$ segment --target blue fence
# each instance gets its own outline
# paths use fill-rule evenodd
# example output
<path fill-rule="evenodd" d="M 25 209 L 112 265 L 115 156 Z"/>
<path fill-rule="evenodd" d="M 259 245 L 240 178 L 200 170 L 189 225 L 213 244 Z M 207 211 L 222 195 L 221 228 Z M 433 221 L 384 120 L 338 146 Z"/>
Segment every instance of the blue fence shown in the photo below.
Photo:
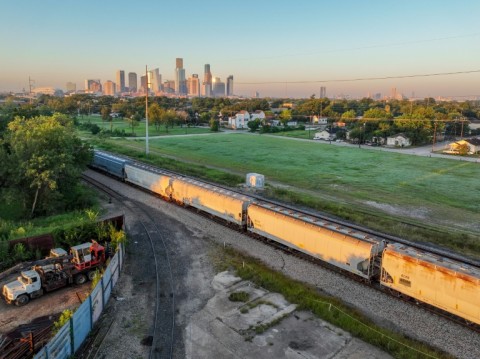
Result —
<path fill-rule="evenodd" d="M 123 246 L 120 245 L 117 252 L 111 260 L 99 282 L 87 298 L 75 312 L 72 318 L 58 332 L 42 350 L 35 355 L 34 359 L 65 359 L 69 357 L 77 351 L 84 341 L 100 316 L 110 297 L 112 289 L 115 285 L 119 277 L 119 273 L 123 266 L 124 254 Z"/>

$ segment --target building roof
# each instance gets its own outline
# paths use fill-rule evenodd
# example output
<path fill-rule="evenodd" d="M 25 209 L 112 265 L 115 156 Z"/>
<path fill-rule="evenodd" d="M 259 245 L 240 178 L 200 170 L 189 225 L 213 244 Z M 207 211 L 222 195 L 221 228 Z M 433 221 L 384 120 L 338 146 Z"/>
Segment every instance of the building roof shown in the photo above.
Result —
<path fill-rule="evenodd" d="M 386 137 L 389 138 L 391 138 L 402 137 L 406 139 L 410 138 L 403 133 L 399 133 L 391 136 Z"/>
<path fill-rule="evenodd" d="M 469 143 L 472 145 L 476 146 L 480 146 L 480 138 L 468 138 L 470 139 L 465 139 L 463 140 Z"/>

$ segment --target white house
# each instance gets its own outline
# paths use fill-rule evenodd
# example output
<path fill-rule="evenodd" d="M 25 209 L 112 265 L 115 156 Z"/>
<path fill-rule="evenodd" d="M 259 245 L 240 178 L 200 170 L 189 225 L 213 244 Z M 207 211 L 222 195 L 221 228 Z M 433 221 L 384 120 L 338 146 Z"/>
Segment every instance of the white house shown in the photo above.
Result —
<path fill-rule="evenodd" d="M 239 112 L 234 116 L 233 117 L 229 117 L 228 122 L 228 126 L 231 128 L 235 129 L 248 128 L 248 121 L 252 119 L 251 118 L 249 112 L 245 110 L 243 110 Z"/>
<path fill-rule="evenodd" d="M 400 133 L 389 137 L 387 137 L 387 146 L 402 147 L 407 147 L 411 145 L 410 139 L 404 134 Z"/>
<path fill-rule="evenodd" d="M 335 139 L 336 137 L 336 135 L 326 130 L 321 131 L 316 133 L 315 134 L 313 138 L 315 140 L 326 140 L 331 141 Z"/>
<path fill-rule="evenodd" d="M 480 152 L 480 139 L 478 138 L 473 138 L 469 139 L 466 139 L 455 142 L 448 144 L 446 148 L 443 152 L 443 153 L 454 154 L 459 154 L 462 152 L 462 148 L 466 146 L 467 152 L 467 154 L 475 154 Z"/>
<path fill-rule="evenodd" d="M 260 110 L 256 110 L 255 112 L 250 115 L 250 120 L 260 119 L 261 120 L 265 119 L 265 114 L 264 112 Z"/>
<path fill-rule="evenodd" d="M 322 117 L 314 115 L 312 118 L 312 123 L 322 125 L 327 125 L 328 123 L 328 117 Z"/>

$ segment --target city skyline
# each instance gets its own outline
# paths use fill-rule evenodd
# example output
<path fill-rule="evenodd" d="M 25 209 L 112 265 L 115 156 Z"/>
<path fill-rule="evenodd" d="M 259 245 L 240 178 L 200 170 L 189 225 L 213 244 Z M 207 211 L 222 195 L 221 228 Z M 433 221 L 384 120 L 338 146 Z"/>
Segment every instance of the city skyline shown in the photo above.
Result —
<path fill-rule="evenodd" d="M 196 73 L 203 83 L 204 65 L 209 63 L 214 70 L 211 75 L 225 81 L 231 74 L 235 74 L 235 95 L 251 96 L 258 91 L 262 96 L 285 97 L 307 97 L 313 94 L 320 95 L 321 86 L 328 88 L 328 96 L 347 95 L 360 98 L 370 93 L 388 94 L 393 86 L 408 96 L 413 92 L 419 97 L 479 95 L 480 73 L 382 80 L 331 82 L 340 80 L 480 70 L 477 60 L 480 56 L 479 33 L 475 17 L 480 9 L 480 3 L 465 0 L 452 3 L 448 1 L 396 2 L 371 1 L 368 5 L 352 0 L 335 4 L 320 2 L 301 2 L 293 6 L 285 1 L 267 1 L 259 3 L 250 0 L 233 4 L 211 1 L 206 4 L 186 0 L 181 7 L 172 3 L 162 4 L 152 1 L 147 4 L 149 11 L 139 24 L 131 25 L 131 14 L 142 11 L 137 4 L 124 1 L 61 3 L 49 0 L 40 3 L 28 0 L 21 4 L 11 2 L 4 4 L 0 19 L 0 42 L 3 54 L 0 60 L 0 91 L 28 89 L 28 77 L 34 78 L 36 87 L 52 87 L 64 89 L 67 82 L 75 83 L 78 90 L 85 79 L 98 79 L 115 82 L 117 68 L 142 76 L 146 64 L 150 69 L 159 68 L 164 80 L 174 80 L 174 58 L 184 58 L 185 81 Z M 186 15 L 194 16 L 197 21 L 186 21 L 178 28 L 176 18 L 168 15 L 181 11 Z M 105 27 L 102 19 L 111 18 L 111 26 Z M 312 83 L 291 83 L 321 80 L 326 82 Z"/>

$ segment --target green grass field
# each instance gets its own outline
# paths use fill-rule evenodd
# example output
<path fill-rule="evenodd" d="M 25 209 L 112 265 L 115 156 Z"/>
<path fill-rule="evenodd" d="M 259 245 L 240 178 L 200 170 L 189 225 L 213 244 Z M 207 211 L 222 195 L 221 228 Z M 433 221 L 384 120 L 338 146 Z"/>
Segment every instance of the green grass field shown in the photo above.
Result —
<path fill-rule="evenodd" d="M 82 116 L 78 118 L 80 123 L 89 123 L 96 124 L 101 128 L 107 130 L 113 129 L 113 131 L 118 130 L 124 130 L 126 134 L 132 134 L 132 128 L 129 122 L 124 119 L 116 119 L 111 122 L 105 121 L 104 122 L 100 116 Z M 172 128 L 168 128 L 168 133 L 163 125 L 157 129 L 153 124 L 149 124 L 149 136 L 181 135 L 188 134 L 193 134 L 208 133 L 212 131 L 207 127 L 186 127 L 176 126 Z M 133 133 L 138 137 L 142 137 L 146 135 L 146 130 L 145 121 L 140 121 L 138 126 L 134 127 Z M 82 137 L 86 136 L 90 137 L 91 133 L 82 130 Z"/>
<path fill-rule="evenodd" d="M 272 192 L 276 197 L 328 211 L 347 219 L 393 234 L 417 240 L 438 243 L 472 254 L 480 253 L 478 213 L 480 213 L 480 167 L 478 163 L 416 156 L 303 141 L 288 140 L 271 136 L 256 136 L 244 134 L 213 134 L 209 136 L 166 138 L 151 140 L 150 145 L 152 154 L 166 155 L 179 161 L 189 162 L 192 166 L 205 165 L 243 176 L 251 171 L 266 175 L 266 181 L 278 189 Z M 144 150 L 144 141 L 117 141 L 114 146 L 127 154 Z M 403 221 L 413 226 L 406 230 Z"/>

